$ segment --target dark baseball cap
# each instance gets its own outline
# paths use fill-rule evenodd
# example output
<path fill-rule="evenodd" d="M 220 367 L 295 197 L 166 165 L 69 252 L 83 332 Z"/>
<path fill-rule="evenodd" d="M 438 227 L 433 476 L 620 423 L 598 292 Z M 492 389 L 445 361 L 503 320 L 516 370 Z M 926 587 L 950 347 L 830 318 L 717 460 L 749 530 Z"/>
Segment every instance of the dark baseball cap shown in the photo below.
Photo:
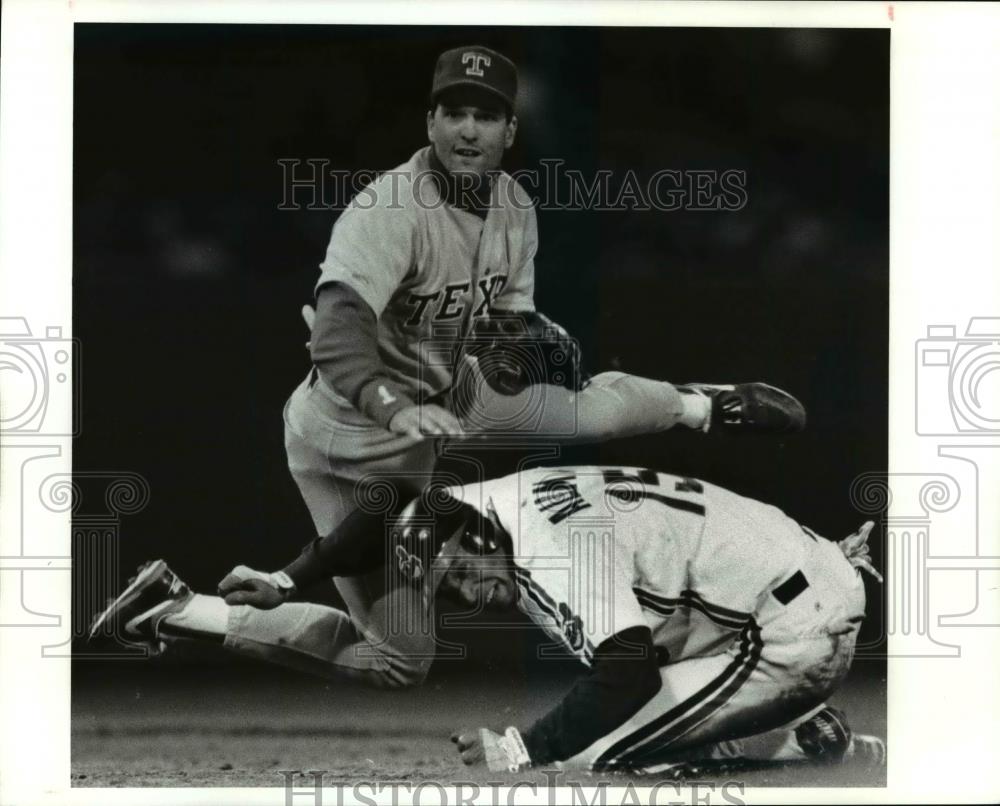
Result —
<path fill-rule="evenodd" d="M 511 60 L 496 51 L 482 46 L 474 45 L 450 49 L 439 56 L 435 69 L 431 93 L 431 101 L 435 104 L 441 92 L 456 87 L 473 87 L 482 89 L 498 97 L 513 111 L 517 90 L 517 68 Z"/>

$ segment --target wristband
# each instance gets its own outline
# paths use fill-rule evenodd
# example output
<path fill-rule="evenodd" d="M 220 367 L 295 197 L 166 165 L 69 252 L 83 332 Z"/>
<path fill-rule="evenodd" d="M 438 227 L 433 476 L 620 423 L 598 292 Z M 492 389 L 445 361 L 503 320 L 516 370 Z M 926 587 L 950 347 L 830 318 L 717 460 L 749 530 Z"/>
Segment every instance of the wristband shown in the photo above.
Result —
<path fill-rule="evenodd" d="M 499 739 L 498 743 L 508 758 L 508 772 L 518 772 L 531 766 L 531 760 L 522 737 L 520 733 L 516 727 L 510 726 L 506 730 L 503 736 Z"/>
<path fill-rule="evenodd" d="M 290 598 L 296 591 L 296 585 L 286 572 L 282 571 L 278 571 L 270 574 L 268 580 L 272 586 L 276 588 L 282 595 L 284 599 Z"/>

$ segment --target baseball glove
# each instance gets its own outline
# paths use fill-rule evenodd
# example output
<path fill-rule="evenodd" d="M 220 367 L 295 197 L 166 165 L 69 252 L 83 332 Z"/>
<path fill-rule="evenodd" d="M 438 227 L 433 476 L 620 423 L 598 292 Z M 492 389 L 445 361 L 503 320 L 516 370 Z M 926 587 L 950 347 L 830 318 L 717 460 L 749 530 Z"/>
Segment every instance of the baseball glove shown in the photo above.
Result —
<path fill-rule="evenodd" d="M 491 311 L 488 317 L 477 319 L 464 346 L 464 353 L 477 359 L 480 371 L 491 388 L 503 395 L 515 395 L 532 385 L 547 384 L 577 391 L 586 385 L 588 377 L 582 369 L 580 345 L 566 330 L 541 313 L 534 311 L 509 312 L 505 311 Z"/>

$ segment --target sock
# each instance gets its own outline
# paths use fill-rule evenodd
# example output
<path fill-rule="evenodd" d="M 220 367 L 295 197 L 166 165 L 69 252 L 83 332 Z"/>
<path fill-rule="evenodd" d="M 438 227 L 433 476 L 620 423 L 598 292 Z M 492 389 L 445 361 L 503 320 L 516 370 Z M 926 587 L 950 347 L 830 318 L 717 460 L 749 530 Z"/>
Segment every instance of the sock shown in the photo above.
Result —
<path fill-rule="evenodd" d="M 683 409 L 679 422 L 686 427 L 694 429 L 703 429 L 708 421 L 711 411 L 711 401 L 708 396 L 700 393 L 678 389 Z"/>
<path fill-rule="evenodd" d="M 190 601 L 180 611 L 165 616 L 157 626 L 157 633 L 166 636 L 195 638 L 220 642 L 224 640 L 227 632 L 230 607 L 221 597 L 194 594 Z"/>

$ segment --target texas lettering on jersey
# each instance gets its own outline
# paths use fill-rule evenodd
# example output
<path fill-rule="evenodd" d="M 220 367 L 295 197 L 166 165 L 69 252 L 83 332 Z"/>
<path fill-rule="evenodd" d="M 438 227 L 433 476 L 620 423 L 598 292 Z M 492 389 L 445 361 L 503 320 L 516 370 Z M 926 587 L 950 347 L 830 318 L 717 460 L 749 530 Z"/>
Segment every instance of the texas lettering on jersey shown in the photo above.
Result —
<path fill-rule="evenodd" d="M 410 292 L 406 302 L 412 307 L 413 313 L 404 321 L 407 326 L 415 327 L 420 325 L 426 317 L 435 322 L 462 320 L 468 307 L 461 297 L 469 292 L 471 281 L 457 283 L 446 284 L 443 290 L 437 290 L 430 293 L 420 293 Z M 476 318 L 485 316 L 507 283 L 508 274 L 495 274 L 480 279 L 477 284 L 482 298 L 471 315 Z"/>

